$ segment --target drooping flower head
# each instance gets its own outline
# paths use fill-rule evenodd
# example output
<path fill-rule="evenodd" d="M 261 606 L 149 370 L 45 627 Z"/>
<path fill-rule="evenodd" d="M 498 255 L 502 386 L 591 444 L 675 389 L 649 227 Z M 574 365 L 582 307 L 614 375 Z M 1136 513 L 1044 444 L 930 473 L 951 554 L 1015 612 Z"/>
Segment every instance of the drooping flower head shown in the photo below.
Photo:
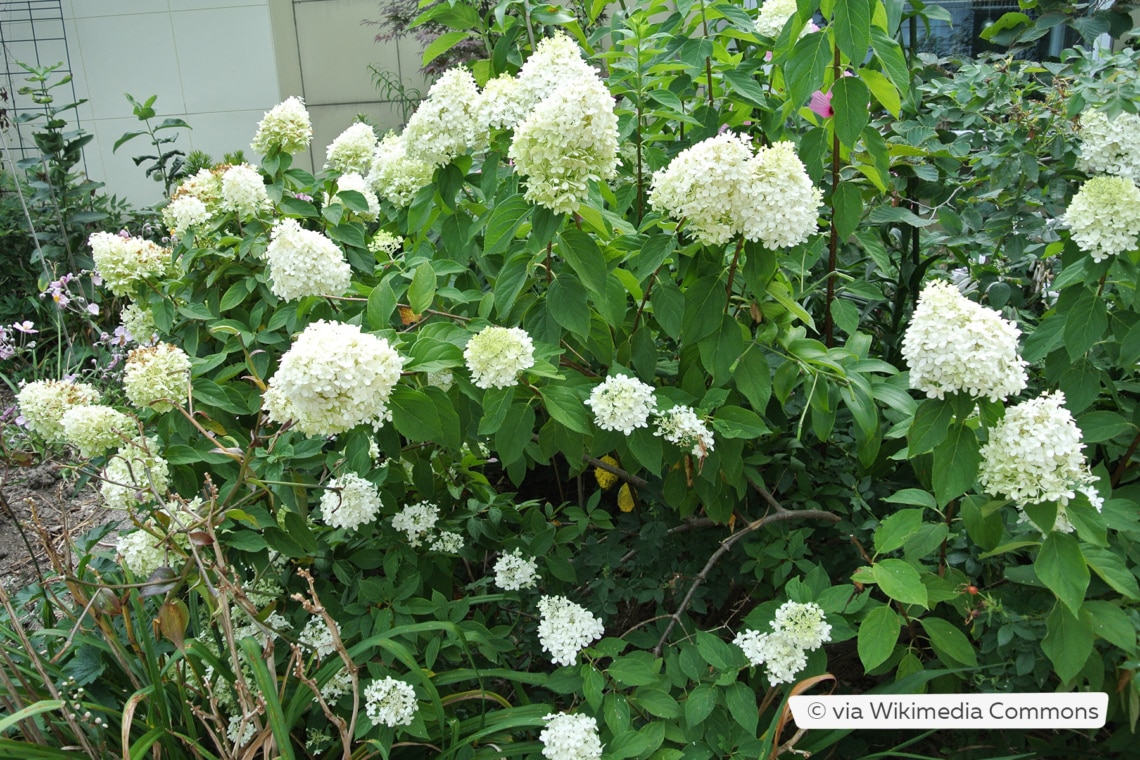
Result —
<path fill-rule="evenodd" d="M 445 72 L 430 88 L 427 99 L 423 101 L 409 120 L 403 134 L 405 149 L 410 158 L 437 166 L 446 165 L 455 157 L 479 146 L 487 135 L 479 130 L 476 107 L 479 99 L 479 90 L 471 73 L 464 68 L 452 68 Z"/>
<path fill-rule="evenodd" d="M 647 427 L 649 415 L 655 410 L 656 401 L 652 387 L 634 378 L 619 374 L 608 378 L 593 389 L 589 398 L 584 403 L 592 409 L 597 426 L 603 430 L 616 430 L 628 435 L 638 428 Z"/>
<path fill-rule="evenodd" d="M 234 213 L 242 220 L 254 217 L 272 206 L 262 177 L 259 171 L 248 163 L 228 167 L 222 176 L 222 209 Z"/>
<path fill-rule="evenodd" d="M 534 346 L 530 336 L 521 328 L 509 328 L 491 325 L 471 337 L 464 351 L 465 360 L 475 386 L 482 388 L 503 388 L 515 385 L 518 373 L 534 365 Z"/>
<path fill-rule="evenodd" d="M 65 436 L 62 420 L 64 414 L 73 407 L 97 403 L 100 397 L 99 393 L 94 387 L 87 384 L 68 380 L 43 380 L 23 384 L 17 394 L 17 403 L 28 429 L 48 440 L 57 440 Z"/>
<path fill-rule="evenodd" d="M 382 507 L 380 496 L 374 485 L 354 473 L 346 473 L 342 476 L 330 480 L 320 500 L 321 513 L 323 522 L 331 527 L 342 528 L 351 531 L 374 520 Z"/>
<path fill-rule="evenodd" d="M 576 665 L 577 654 L 584 648 L 604 635 L 604 625 L 590 611 L 562 596 L 543 596 L 538 603 L 540 615 L 538 634 L 542 649 L 550 654 L 553 663 L 567 666 Z"/>
<path fill-rule="evenodd" d="M 657 435 L 682 448 L 689 448 L 694 457 L 705 458 L 714 448 L 714 435 L 707 423 L 700 419 L 692 408 L 687 406 L 676 406 L 660 415 L 657 420 L 658 426 Z"/>
<path fill-rule="evenodd" d="M 168 488 L 169 470 L 167 461 L 158 454 L 158 440 L 151 438 L 135 437 L 132 441 L 122 446 L 108 462 L 102 473 L 101 493 L 107 508 L 119 510 L 127 510 L 156 502 L 155 493 L 162 496 Z"/>
<path fill-rule="evenodd" d="M 401 372 L 403 360 L 385 339 L 362 332 L 359 326 L 319 320 L 307 326 L 282 358 L 264 396 L 264 407 L 272 420 L 283 423 L 292 420 L 300 431 L 309 435 L 336 435 L 360 424 L 370 424 L 376 429 L 391 416 L 386 404 Z"/>
<path fill-rule="evenodd" d="M 355 122 L 330 143 L 326 150 L 327 158 L 326 167 L 342 173 L 351 173 L 366 174 L 369 170 L 377 140 L 375 133 L 370 125 L 362 122 Z"/>
<path fill-rule="evenodd" d="M 1056 391 L 1008 408 L 1003 419 L 989 431 L 989 440 L 981 448 L 980 483 L 987 494 L 1010 499 L 1018 505 L 1055 502 L 1064 507 L 1080 488 L 1096 480 L 1089 470 L 1083 451 L 1082 434 L 1069 411 L 1064 407 L 1065 397 L 1061 391 Z"/>
<path fill-rule="evenodd" d="M 377 146 L 373 153 L 367 181 L 379 195 L 398 208 L 408 208 L 420 189 L 431 183 L 435 168 L 433 164 L 410 156 L 407 151 L 405 138 L 389 132 Z"/>
<path fill-rule="evenodd" d="M 409 546 L 414 547 L 420 546 L 427 535 L 431 532 L 439 518 L 439 507 L 426 501 L 422 501 L 417 503 L 406 506 L 392 518 L 392 524 L 393 528 L 404 533 L 407 538 Z"/>
<path fill-rule="evenodd" d="M 133 419 L 115 409 L 104 405 L 93 404 L 89 405 L 72 406 L 61 417 L 62 436 L 68 443 L 78 448 L 80 455 L 85 458 L 97 457 L 123 444 L 125 438 L 137 436 L 137 428 Z"/>
<path fill-rule="evenodd" d="M 313 132 L 309 115 L 301 98 L 292 96 L 268 111 L 259 124 L 251 145 L 255 152 L 265 155 L 275 150 L 290 154 L 295 154 L 307 148 L 311 140 Z"/>
<path fill-rule="evenodd" d="M 910 369 L 910 387 L 925 392 L 929 398 L 943 398 L 946 393 L 960 392 L 997 401 L 1018 393 L 1027 386 L 1026 362 L 1020 358 L 1018 351 L 1019 328 L 996 312 L 967 299 L 951 283 L 933 280 L 924 287 L 902 344 L 902 354 Z"/>
<path fill-rule="evenodd" d="M 1111 118 L 1101 109 L 1089 109 L 1082 113 L 1079 120 L 1080 154 L 1077 167 L 1088 174 L 1109 174 L 1129 179 L 1134 183 L 1140 183 L 1140 115 L 1122 112 Z"/>
<path fill-rule="evenodd" d="M 149 408 L 161 413 L 172 410 L 175 404 L 186 398 L 190 380 L 191 362 L 183 350 L 170 344 L 160 342 L 152 346 L 142 346 L 131 351 L 127 358 L 123 380 L 124 389 L 130 402 L 141 409 Z"/>
<path fill-rule="evenodd" d="M 603 746 L 600 740 L 595 719 L 586 715 L 563 713 L 553 713 L 543 716 L 547 726 L 540 732 L 539 738 L 543 745 L 542 755 L 549 760 L 598 760 L 602 759 Z"/>
<path fill-rule="evenodd" d="M 509 155 L 520 175 L 526 178 L 526 200 L 557 213 L 574 213 L 589 196 L 589 181 L 605 181 L 615 176 L 618 164 L 618 130 L 613 98 L 605 84 L 596 76 L 571 79 L 537 105 L 516 128 Z"/>
<path fill-rule="evenodd" d="M 1097 176 L 1084 183 L 1070 203 L 1062 218 L 1071 229 L 1072 238 L 1082 251 L 1089 253 L 1095 263 L 1116 255 L 1136 250 L 1140 239 L 1140 189 L 1132 180 L 1122 176 Z"/>
<path fill-rule="evenodd" d="M 135 284 L 164 273 L 169 259 L 169 252 L 150 241 L 141 238 L 127 237 L 107 232 L 95 232 L 89 238 L 89 244 L 92 250 L 96 271 L 113 294 L 121 296 L 130 294 Z"/>
<path fill-rule="evenodd" d="M 330 239 L 320 232 L 301 228 L 296 219 L 286 218 L 274 223 L 270 236 L 271 240 L 265 252 L 271 283 L 271 291 L 286 302 L 312 295 L 341 295 L 348 289 L 351 278 L 351 269 L 342 250 Z"/>
<path fill-rule="evenodd" d="M 534 558 L 523 556 L 521 549 L 516 548 L 512 552 L 503 554 L 496 563 L 494 567 L 496 585 L 507 591 L 513 591 L 534 587 L 539 579 L 537 571 L 537 564 Z"/>
<path fill-rule="evenodd" d="M 363 691 L 365 713 L 373 725 L 384 725 L 390 727 L 397 727 L 411 724 L 418 708 L 414 689 L 406 682 L 389 677 L 371 682 Z"/>

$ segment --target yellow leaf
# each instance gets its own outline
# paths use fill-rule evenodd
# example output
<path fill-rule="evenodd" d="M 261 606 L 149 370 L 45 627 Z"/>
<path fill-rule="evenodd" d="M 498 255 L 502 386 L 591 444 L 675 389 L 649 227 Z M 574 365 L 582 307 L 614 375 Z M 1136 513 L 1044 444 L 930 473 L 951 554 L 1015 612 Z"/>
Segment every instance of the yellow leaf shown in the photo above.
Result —
<path fill-rule="evenodd" d="M 635 500 L 629 484 L 623 484 L 618 493 L 618 505 L 621 511 L 627 513 L 632 511 L 635 506 Z"/>

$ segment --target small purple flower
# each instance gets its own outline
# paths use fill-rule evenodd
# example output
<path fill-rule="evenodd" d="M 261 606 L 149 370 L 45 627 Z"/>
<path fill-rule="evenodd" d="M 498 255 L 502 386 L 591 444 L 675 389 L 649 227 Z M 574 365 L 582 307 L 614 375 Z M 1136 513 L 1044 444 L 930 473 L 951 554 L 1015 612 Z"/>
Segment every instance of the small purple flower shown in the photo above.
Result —
<path fill-rule="evenodd" d="M 26 334 L 37 334 L 38 330 L 34 329 L 34 324 L 30 320 L 26 320 L 18 323 L 13 323 L 10 327 L 20 332 Z"/>
<path fill-rule="evenodd" d="M 293 194 L 295 198 L 308 202 L 313 202 L 313 197 L 309 195 L 302 193 L 296 192 Z"/>
<path fill-rule="evenodd" d="M 100 310 L 98 305 L 93 303 L 88 303 L 86 307 L 87 312 L 93 316 L 97 316 L 99 314 Z"/>
<path fill-rule="evenodd" d="M 831 104 L 832 98 L 832 93 L 830 90 L 825 94 L 821 91 L 817 91 L 812 94 L 808 108 L 822 118 L 830 118 L 835 114 Z"/>

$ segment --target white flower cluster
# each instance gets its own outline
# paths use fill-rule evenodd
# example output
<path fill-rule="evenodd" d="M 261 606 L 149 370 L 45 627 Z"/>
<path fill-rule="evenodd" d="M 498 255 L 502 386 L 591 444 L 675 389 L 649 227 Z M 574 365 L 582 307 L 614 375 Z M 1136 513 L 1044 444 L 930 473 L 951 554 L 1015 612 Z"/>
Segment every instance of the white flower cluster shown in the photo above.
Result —
<path fill-rule="evenodd" d="M 513 386 L 517 381 L 518 373 L 534 365 L 534 348 L 532 339 L 523 328 L 509 328 L 491 325 L 472 336 L 464 350 L 464 358 L 475 385 L 481 388 L 501 388 Z"/>
<path fill-rule="evenodd" d="M 998 312 L 971 301 L 949 282 L 933 281 L 924 286 L 902 344 L 902 355 L 910 369 L 910 387 L 925 392 L 929 398 L 943 398 L 945 394 L 961 391 L 976 397 L 986 397 L 995 401 L 1017 394 L 1027 386 L 1026 363 L 1018 353 L 1019 330 L 1015 324 L 1002 318 Z"/>
<path fill-rule="evenodd" d="M 439 388 L 445 392 L 449 391 L 454 383 L 454 374 L 449 370 L 442 370 L 438 372 L 429 372 L 426 376 L 426 383 L 430 386 Z"/>
<path fill-rule="evenodd" d="M 616 430 L 628 435 L 638 428 L 647 427 L 650 414 L 656 409 L 656 402 L 653 387 L 634 378 L 624 375 L 609 376 L 603 383 L 594 388 L 585 403 L 592 409 L 597 426 L 603 430 Z"/>
<path fill-rule="evenodd" d="M 385 230 L 378 230 L 368 242 L 368 250 L 375 255 L 384 253 L 391 257 L 402 250 L 403 246 L 403 239 Z"/>
<path fill-rule="evenodd" d="M 373 152 L 377 144 L 377 138 L 371 126 L 362 122 L 355 122 L 330 143 L 326 150 L 327 159 L 326 167 L 342 173 L 367 173 L 371 164 Z"/>
<path fill-rule="evenodd" d="M 349 288 L 351 277 L 351 269 L 341 249 L 330 239 L 320 232 L 303 229 L 295 219 L 286 218 L 274 223 L 270 236 L 271 240 L 265 252 L 271 284 L 271 292 L 286 301 L 293 301 L 311 295 L 341 295 Z"/>
<path fill-rule="evenodd" d="M 406 150 L 410 158 L 438 166 L 446 165 L 458 155 L 477 147 L 485 136 L 478 127 L 476 108 L 479 98 L 479 90 L 472 74 L 465 69 L 456 67 L 444 72 L 429 90 L 428 95 L 410 118 L 402 135 Z"/>
<path fill-rule="evenodd" d="M 92 250 L 96 270 L 113 294 L 119 296 L 128 295 L 135 284 L 149 278 L 164 273 L 169 257 L 169 252 L 148 240 L 105 232 L 97 232 L 90 235 L 88 242 Z"/>
<path fill-rule="evenodd" d="M 126 361 L 123 382 L 125 393 L 132 404 L 143 409 L 150 408 L 160 413 L 168 411 L 187 397 L 190 380 L 191 364 L 188 356 L 181 348 L 162 342 L 149 346 L 145 346 L 131 350 Z"/>
<path fill-rule="evenodd" d="M 1066 397 L 1058 390 L 1006 409 L 1005 416 L 989 432 L 989 440 L 981 448 L 979 480 L 986 493 L 1010 499 L 1020 507 L 1030 503 L 1057 502 L 1062 508 L 1073 498 L 1077 489 L 1096 480 L 1089 470 L 1083 451 L 1082 434 L 1069 411 L 1063 405 Z"/>
<path fill-rule="evenodd" d="M 516 123 L 545 99 L 569 83 L 579 79 L 598 79 L 598 71 L 583 60 L 581 49 L 572 38 L 560 31 L 551 36 L 538 42 L 533 53 L 522 66 L 517 77 L 517 84 L 513 98 L 518 116 Z M 512 129 L 514 124 L 503 125 Z"/>
<path fill-rule="evenodd" d="M 332 479 L 320 498 L 320 506 L 323 523 L 335 528 L 342 528 L 351 531 L 374 520 L 379 513 L 382 506 L 379 492 L 373 484 L 354 473 L 346 473 L 340 477 Z"/>
<path fill-rule="evenodd" d="M 205 203 L 193 195 L 187 194 L 175 197 L 162 210 L 163 221 L 174 238 L 182 237 L 189 228 L 206 223 L 212 215 Z"/>
<path fill-rule="evenodd" d="M 574 213 L 589 195 L 589 181 L 605 181 L 615 176 L 618 164 L 618 130 L 613 98 L 603 81 L 595 75 L 567 81 L 535 107 L 515 129 L 515 136 L 508 153 L 518 173 L 527 180 L 525 199 L 557 213 Z"/>
<path fill-rule="evenodd" d="M 831 625 L 826 622 L 823 610 L 815 603 L 799 603 L 788 601 L 779 608 L 772 623 L 773 633 L 763 633 L 750 629 L 738 633 L 732 642 L 742 649 L 752 666 L 767 664 L 767 675 L 772 685 L 792 682 L 796 674 L 806 666 L 806 652 L 817 649 L 830 639 Z"/>
<path fill-rule="evenodd" d="M 320 688 L 322 698 L 331 706 L 335 705 L 342 697 L 350 693 L 352 689 L 352 677 L 347 668 L 338 671 Z"/>
<path fill-rule="evenodd" d="M 377 193 L 398 208 L 408 208 L 420 189 L 432 182 L 435 167 L 432 163 L 410 157 L 406 149 L 407 142 L 404 137 L 389 132 L 380 142 L 373 153 L 367 180 Z"/>
<path fill-rule="evenodd" d="M 234 212 L 241 220 L 255 217 L 272 206 L 261 173 L 249 163 L 228 167 L 222 176 L 222 208 L 226 211 Z"/>
<path fill-rule="evenodd" d="M 425 538 L 433 529 L 439 517 L 439 507 L 426 501 L 423 501 L 406 506 L 392 518 L 392 524 L 393 528 L 404 533 L 407 538 L 409 546 L 414 547 L 420 546 Z"/>
<path fill-rule="evenodd" d="M 513 591 L 534 587 L 540 578 L 537 572 L 537 563 L 533 557 L 524 557 L 520 549 L 516 548 L 513 552 L 503 554 L 496 563 L 494 567 L 496 585 L 507 591 Z"/>
<path fill-rule="evenodd" d="M 72 406 L 65 411 L 60 420 L 63 438 L 70 444 L 78 448 L 80 455 L 85 458 L 97 457 L 122 444 L 125 437 L 132 437 L 137 434 L 136 425 L 130 417 L 109 406 L 95 404 Z"/>
<path fill-rule="evenodd" d="M 748 240 L 761 242 L 769 248 L 784 248 L 803 242 L 816 228 L 821 192 L 813 186 L 791 142 L 779 142 L 754 153 L 746 138 L 727 132 L 703 141 L 679 153 L 668 166 L 654 174 L 650 195 L 652 206 L 679 221 L 700 241 L 708 245 L 723 245 L 736 235 L 742 235 Z"/>
<path fill-rule="evenodd" d="M 549 760 L 601 760 L 603 748 L 599 737 L 595 719 L 589 716 L 563 713 L 552 713 L 543 717 L 547 725 L 540 733 L 539 738 L 543 745 L 542 755 Z"/>
<path fill-rule="evenodd" d="M 123 564 L 136 578 L 145 579 L 167 563 L 167 554 L 164 541 L 159 537 L 143 529 L 137 529 L 120 535 L 116 543 L 116 550 Z M 150 530 L 157 530 L 152 525 Z"/>
<path fill-rule="evenodd" d="M 408 725 L 413 721 L 418 707 L 414 690 L 408 683 L 388 676 L 381 680 L 372 682 L 364 689 L 365 713 L 373 724 L 394 727 Z"/>
<path fill-rule="evenodd" d="M 430 542 L 430 550 L 442 553 L 455 554 L 462 550 L 465 543 L 465 539 L 461 534 L 451 531 L 441 531 L 439 535 Z"/>
<path fill-rule="evenodd" d="M 169 479 L 169 469 L 167 461 L 157 454 L 158 440 L 151 438 L 135 437 L 132 441 L 122 446 L 108 462 L 102 473 L 101 494 L 107 507 L 111 509 L 126 510 L 154 502 L 154 491 L 161 495 L 167 491 Z"/>
<path fill-rule="evenodd" d="M 594 616 L 590 611 L 562 596 L 543 596 L 538 603 L 540 615 L 538 634 L 542 649 L 550 654 L 553 663 L 567 666 L 576 665 L 578 651 L 604 635 L 604 626 L 600 619 Z"/>
<path fill-rule="evenodd" d="M 368 204 L 368 212 L 357 212 L 361 218 L 373 222 L 379 214 L 380 209 L 378 197 L 361 174 L 354 172 L 350 172 L 341 176 L 337 181 L 336 194 L 332 199 L 340 203 L 339 193 L 346 191 L 354 191 L 360 193 Z"/>
<path fill-rule="evenodd" d="M 18 407 L 28 429 L 48 440 L 56 440 L 66 435 L 61 421 L 65 413 L 73 407 L 94 404 L 100 400 L 100 394 L 93 386 L 69 380 L 42 380 L 23 384 L 16 396 Z"/>
<path fill-rule="evenodd" d="M 298 430 L 309 435 L 335 435 L 363 423 L 370 423 L 376 429 L 391 416 L 386 404 L 399 377 L 404 360 L 384 339 L 362 332 L 359 326 L 319 320 L 307 326 L 283 357 L 264 395 L 264 406 L 271 420 L 281 422 L 294 421 Z"/>
<path fill-rule="evenodd" d="M 773 39 L 778 37 L 791 16 L 797 13 L 797 0 L 764 0 L 755 23 L 756 30 L 759 34 Z"/>
<path fill-rule="evenodd" d="M 141 345 L 149 345 L 154 343 L 157 333 L 157 328 L 152 314 L 148 309 L 135 303 L 129 303 L 120 310 L 120 323 L 127 335 L 128 342 L 132 341 Z"/>
<path fill-rule="evenodd" d="M 1111 119 L 1101 109 L 1089 109 L 1080 115 L 1078 134 L 1081 141 L 1078 167 L 1088 174 L 1108 174 L 1126 178 L 1135 183 L 1140 183 L 1140 115 L 1122 112 Z"/>
<path fill-rule="evenodd" d="M 246 717 L 240 714 L 230 715 L 228 722 L 226 735 L 235 748 L 241 749 L 252 740 L 259 730 L 256 721 L 251 717 Z"/>
<path fill-rule="evenodd" d="M 1136 250 L 1140 239 L 1140 188 L 1129 178 L 1118 176 L 1098 176 L 1085 182 L 1071 201 L 1061 220 L 1071 228 L 1071 236 L 1081 250 L 1088 253 L 1096 263 L 1116 255 Z"/>
<path fill-rule="evenodd" d="M 335 652 L 335 640 L 326 620 L 322 615 L 312 615 L 299 635 L 298 640 L 304 648 L 314 651 L 318 658 L 323 658 Z M 340 634 L 340 627 L 337 623 L 337 634 Z"/>
<path fill-rule="evenodd" d="M 714 448 L 714 438 L 712 429 L 697 416 L 694 410 L 687 406 L 676 406 L 666 411 L 657 418 L 658 427 L 656 435 L 683 448 L 691 448 L 691 455 L 704 459 Z"/>
<path fill-rule="evenodd" d="M 313 132 L 309 115 L 301 98 L 292 95 L 265 114 L 258 127 L 250 147 L 256 152 L 264 155 L 276 150 L 290 154 L 295 154 L 307 148 L 311 140 Z"/>
<path fill-rule="evenodd" d="M 476 107 L 476 121 L 480 131 L 489 131 L 497 129 L 513 129 L 518 122 L 522 120 L 530 109 L 527 104 L 523 103 L 521 98 L 519 80 L 509 74 L 503 74 L 487 82 L 482 91 Z"/>

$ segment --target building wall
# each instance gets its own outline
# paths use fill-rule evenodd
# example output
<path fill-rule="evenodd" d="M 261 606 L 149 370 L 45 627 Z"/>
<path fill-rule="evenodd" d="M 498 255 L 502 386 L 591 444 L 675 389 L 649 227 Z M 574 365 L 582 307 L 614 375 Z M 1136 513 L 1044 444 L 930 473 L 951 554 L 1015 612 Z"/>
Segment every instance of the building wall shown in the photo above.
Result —
<path fill-rule="evenodd" d="M 360 22 L 378 13 L 377 0 L 25 0 L 0 4 L 0 29 L 9 81 L 0 83 L 12 92 L 16 112 L 35 106 L 14 92 L 25 83 L 13 60 L 49 65 L 63 60 L 72 73 L 74 96 L 89 101 L 78 108 L 79 126 L 96 138 L 84 150 L 88 175 L 107 184 L 107 190 L 141 205 L 161 200 L 161 188 L 130 160 L 150 148 L 142 136 L 113 151 L 114 142 L 123 134 L 140 128 L 123 93 L 141 100 L 156 94 L 157 121 L 176 116 L 190 123 L 192 131 L 179 130 L 178 150 L 203 150 L 218 160 L 227 152 L 242 148 L 254 160 L 248 144 L 263 113 L 289 95 L 302 95 L 310 107 L 315 129 L 314 150 L 297 162 L 302 166 L 322 165 L 325 145 L 362 113 L 380 127 L 398 126 L 400 112 L 374 87 L 368 64 L 402 73 L 410 86 L 423 88 L 415 44 L 405 44 L 405 56 L 397 44 L 376 44 L 374 29 Z M 9 133 L 10 143 L 30 146 L 30 135 Z M 66 86 L 54 92 L 60 102 L 72 94 Z"/>

